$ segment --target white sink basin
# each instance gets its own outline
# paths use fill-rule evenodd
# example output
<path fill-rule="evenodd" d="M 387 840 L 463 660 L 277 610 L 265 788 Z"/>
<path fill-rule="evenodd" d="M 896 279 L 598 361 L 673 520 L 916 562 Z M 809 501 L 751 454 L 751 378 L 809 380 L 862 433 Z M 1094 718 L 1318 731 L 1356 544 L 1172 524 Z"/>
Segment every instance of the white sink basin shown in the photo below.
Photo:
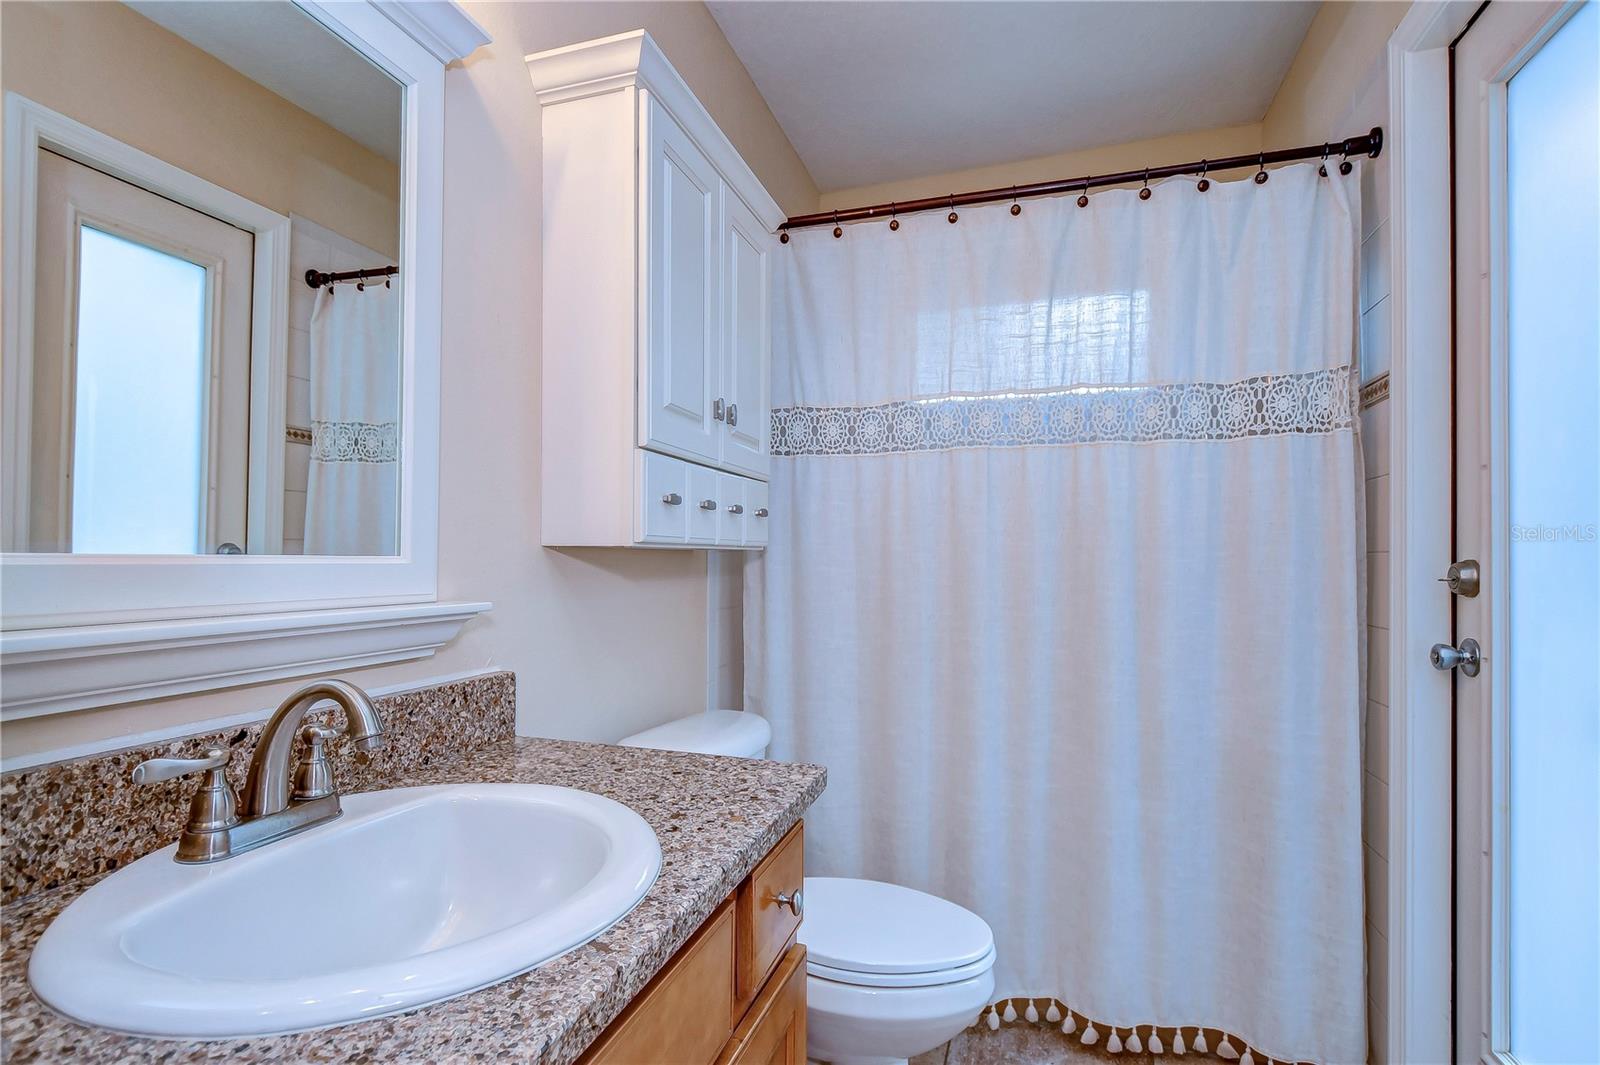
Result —
<path fill-rule="evenodd" d="M 298 835 L 210 865 L 177 865 L 172 846 L 146 856 L 95 885 L 65 909 L 40 938 L 28 971 L 34 989 L 47 1004 L 82 1022 L 134 1034 L 189 1038 L 218 1038 L 301 1031 L 413 1008 L 498 982 L 581 945 L 611 926 L 639 901 L 660 871 L 660 844 L 643 818 L 617 802 L 587 792 L 542 785 L 480 784 L 411 788 L 343 797 L 344 816 Z"/>

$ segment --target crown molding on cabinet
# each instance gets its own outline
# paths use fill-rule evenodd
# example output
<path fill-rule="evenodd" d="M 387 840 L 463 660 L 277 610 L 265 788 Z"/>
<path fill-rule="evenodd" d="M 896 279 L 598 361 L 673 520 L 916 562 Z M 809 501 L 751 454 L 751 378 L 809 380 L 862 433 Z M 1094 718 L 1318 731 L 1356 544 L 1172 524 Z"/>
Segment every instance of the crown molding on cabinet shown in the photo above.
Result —
<path fill-rule="evenodd" d="M 451 640 L 470 619 L 491 608 L 484 602 L 428 603 L 31 630 L 0 633 L 0 666 L 6 679 L 1 715 L 6 721 L 428 657 Z"/>
<path fill-rule="evenodd" d="M 386 17 L 444 64 L 467 57 L 476 49 L 491 42 L 489 33 L 454 0 L 372 0 L 374 6 Z"/>
<path fill-rule="evenodd" d="M 525 60 L 541 106 L 632 88 L 644 89 L 661 102 L 770 233 L 787 217 L 647 32 L 642 29 L 528 55 Z"/>

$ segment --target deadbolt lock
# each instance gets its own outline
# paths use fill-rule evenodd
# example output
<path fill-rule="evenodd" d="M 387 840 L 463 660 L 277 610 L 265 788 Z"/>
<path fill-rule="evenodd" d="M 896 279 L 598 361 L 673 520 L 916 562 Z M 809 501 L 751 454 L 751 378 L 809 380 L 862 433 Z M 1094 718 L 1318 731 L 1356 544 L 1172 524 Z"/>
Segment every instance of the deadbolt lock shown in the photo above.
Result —
<path fill-rule="evenodd" d="M 1446 584 L 1451 594 L 1467 598 L 1476 597 L 1479 593 L 1481 585 L 1481 573 L 1479 563 L 1473 559 L 1467 559 L 1452 564 L 1447 571 L 1447 576 L 1437 579 Z"/>

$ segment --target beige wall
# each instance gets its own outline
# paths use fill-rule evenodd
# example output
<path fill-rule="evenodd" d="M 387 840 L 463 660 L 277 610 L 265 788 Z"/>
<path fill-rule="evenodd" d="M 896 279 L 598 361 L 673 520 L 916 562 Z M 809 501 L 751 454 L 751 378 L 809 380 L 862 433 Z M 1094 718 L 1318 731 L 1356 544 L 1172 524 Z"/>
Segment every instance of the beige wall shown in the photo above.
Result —
<path fill-rule="evenodd" d="M 467 4 L 495 41 L 446 74 L 446 139 L 440 562 L 440 598 L 493 601 L 497 607 L 431 660 L 351 672 L 356 682 L 377 687 L 491 667 L 517 672 L 520 733 L 608 740 L 705 706 L 707 697 L 707 558 L 703 552 L 601 550 L 551 551 L 539 546 L 541 203 L 540 113 L 523 60 L 525 53 L 637 28 L 649 30 L 781 206 L 791 213 L 815 208 L 816 187 L 707 11 L 699 3 L 577 4 Z M 168 701 L 15 722 L 2 730 L 7 757 L 268 707 L 293 685 L 281 683 Z"/>
<path fill-rule="evenodd" d="M 1390 544 L 1390 401 L 1384 400 L 1364 409 L 1361 418 L 1365 466 L 1368 567 L 1368 691 L 1363 788 L 1363 830 L 1366 875 L 1370 1061 L 1377 1065 L 1387 1062 L 1389 995 L 1387 958 L 1391 928 L 1387 906 L 1389 836 L 1387 823 L 1390 692 L 1388 664 Z M 1388 123 L 1387 41 L 1409 7 L 1409 3 L 1324 3 L 1261 125 L 1268 144 L 1295 144 L 1351 135 Z M 1385 377 L 1390 367 L 1390 243 L 1388 169 L 1391 153 L 1386 151 L 1377 159 L 1363 162 L 1362 201 L 1363 210 L 1360 301 L 1362 378 L 1366 383 Z"/>
<path fill-rule="evenodd" d="M 1146 166 L 1255 152 L 1263 148 L 1261 124 L 1250 123 L 1044 156 L 895 182 L 826 192 L 821 195 L 820 210 L 843 209 L 849 207 L 1065 178 L 1128 171 Z"/>
<path fill-rule="evenodd" d="M 0 6 L 0 85 L 276 211 L 303 215 L 391 256 L 398 252 L 398 166 L 120 3 L 7 2 Z"/>

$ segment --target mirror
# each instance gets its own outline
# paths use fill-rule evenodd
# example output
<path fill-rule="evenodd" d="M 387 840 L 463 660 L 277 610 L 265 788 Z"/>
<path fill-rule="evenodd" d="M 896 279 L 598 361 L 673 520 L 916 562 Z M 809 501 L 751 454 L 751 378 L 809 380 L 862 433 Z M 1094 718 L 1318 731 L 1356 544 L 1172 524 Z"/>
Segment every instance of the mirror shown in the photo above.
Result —
<path fill-rule="evenodd" d="M 12 303 L 23 320 L 4 362 L 4 514 L 0 526 L 5 551 L 110 555 L 293 554 L 397 555 L 403 434 L 401 184 L 403 93 L 401 85 L 301 8 L 284 0 L 130 0 L 126 3 L 10 2 L 0 7 L 0 81 L 7 103 L 7 174 L 34 175 L 30 277 Z M 9 158 L 23 140 L 8 132 L 20 117 L 38 114 L 84 127 L 64 144 L 28 144 L 29 159 Z"/>

